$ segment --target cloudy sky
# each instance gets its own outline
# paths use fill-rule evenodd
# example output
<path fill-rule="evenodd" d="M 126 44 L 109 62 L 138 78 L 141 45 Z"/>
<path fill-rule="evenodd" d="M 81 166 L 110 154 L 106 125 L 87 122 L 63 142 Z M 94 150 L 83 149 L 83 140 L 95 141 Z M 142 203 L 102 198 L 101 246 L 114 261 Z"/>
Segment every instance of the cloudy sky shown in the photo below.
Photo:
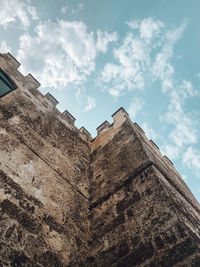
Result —
<path fill-rule="evenodd" d="M 133 121 L 137 122 L 144 130 L 147 136 L 155 142 L 160 148 L 161 152 L 170 158 L 181 175 L 196 197 L 200 202 L 200 56 L 199 52 L 200 44 L 200 0 L 194 0 L 60 0 L 0 0 L 0 53 L 11 52 L 21 63 L 20 71 L 27 75 L 30 71 L 41 84 L 40 90 L 43 94 L 50 92 L 59 102 L 58 108 L 63 112 L 66 108 L 76 119 L 77 128 L 83 126 L 90 131 L 94 138 L 96 134 L 96 128 L 105 120 L 112 122 L 111 116 L 121 105 L 126 109 Z"/>

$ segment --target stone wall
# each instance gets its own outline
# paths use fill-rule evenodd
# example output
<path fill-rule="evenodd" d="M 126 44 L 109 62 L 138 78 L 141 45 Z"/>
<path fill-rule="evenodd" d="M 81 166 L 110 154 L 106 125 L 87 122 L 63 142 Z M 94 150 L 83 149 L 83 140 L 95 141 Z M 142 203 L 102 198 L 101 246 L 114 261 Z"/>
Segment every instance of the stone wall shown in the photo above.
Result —
<path fill-rule="evenodd" d="M 73 124 L 69 124 L 65 117 L 55 107 L 55 102 L 48 93 L 48 98 L 41 95 L 35 86 L 36 81 L 29 75 L 29 82 L 18 72 L 13 64 L 9 64 L 12 58 L 1 57 L 1 67 L 14 81 L 18 88 L 0 100 L 0 223 L 0 259 L 1 265 L 22 266 L 60 266 L 64 263 L 70 264 L 78 262 L 86 257 L 85 253 L 88 236 L 88 198 L 89 194 L 88 171 L 90 159 L 89 143 L 85 140 L 87 136 L 76 128 Z"/>
<path fill-rule="evenodd" d="M 154 142 L 147 139 L 143 131 L 137 124 L 132 122 L 125 110 L 121 108 L 113 114 L 113 124 L 106 121 L 97 128 L 97 136 L 94 140 L 83 126 L 78 130 L 74 124 L 75 119 L 68 111 L 60 112 L 56 109 L 57 101 L 52 95 L 48 94 L 44 96 L 37 90 L 39 84 L 31 75 L 23 76 L 17 69 L 20 65 L 10 54 L 0 55 L 0 67 L 12 80 L 18 88 L 0 99 L 0 266 L 100 266 L 104 267 L 109 266 L 200 266 L 200 209 L 199 204 L 195 199 L 168 158 L 163 156 Z"/>
<path fill-rule="evenodd" d="M 108 127 L 103 129 L 92 143 L 91 166 L 91 200 L 90 209 L 91 231 L 92 235 L 89 243 L 91 248 L 90 265 L 92 266 L 200 266 L 200 220 L 199 205 L 168 159 L 162 156 L 157 146 L 146 138 L 143 132 L 137 125 L 132 123 L 124 110 L 120 109 L 114 116 L 114 123 Z"/>

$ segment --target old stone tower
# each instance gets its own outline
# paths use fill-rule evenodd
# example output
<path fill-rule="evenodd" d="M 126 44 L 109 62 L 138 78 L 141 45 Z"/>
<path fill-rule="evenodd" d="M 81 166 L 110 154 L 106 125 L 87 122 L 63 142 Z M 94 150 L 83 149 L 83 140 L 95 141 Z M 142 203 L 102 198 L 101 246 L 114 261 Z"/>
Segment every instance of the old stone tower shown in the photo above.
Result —
<path fill-rule="evenodd" d="M 126 266 L 167 266 L 200 266 L 200 206 L 167 157 L 163 157 L 155 144 L 147 139 L 141 128 L 130 120 L 125 110 L 121 108 L 112 116 L 114 121 L 111 126 L 107 121 L 97 128 L 98 136 L 92 141 L 90 134 L 83 127 L 78 130 L 74 125 L 75 118 L 67 111 L 60 113 L 56 108 L 57 101 L 49 94 L 43 96 L 36 88 L 40 85 L 30 74 L 25 77 L 17 70 L 19 63 L 9 54 L 0 54 L 0 215 L 0 266 L 59 266 Z"/>

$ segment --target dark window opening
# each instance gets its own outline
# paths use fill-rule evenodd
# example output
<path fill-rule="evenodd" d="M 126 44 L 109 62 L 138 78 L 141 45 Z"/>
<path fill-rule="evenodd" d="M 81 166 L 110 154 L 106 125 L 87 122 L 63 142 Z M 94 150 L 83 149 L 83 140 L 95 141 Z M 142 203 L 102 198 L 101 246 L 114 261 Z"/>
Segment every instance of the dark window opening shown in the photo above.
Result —
<path fill-rule="evenodd" d="M 17 88 L 16 86 L 6 74 L 0 69 L 0 98 L 11 92 Z"/>

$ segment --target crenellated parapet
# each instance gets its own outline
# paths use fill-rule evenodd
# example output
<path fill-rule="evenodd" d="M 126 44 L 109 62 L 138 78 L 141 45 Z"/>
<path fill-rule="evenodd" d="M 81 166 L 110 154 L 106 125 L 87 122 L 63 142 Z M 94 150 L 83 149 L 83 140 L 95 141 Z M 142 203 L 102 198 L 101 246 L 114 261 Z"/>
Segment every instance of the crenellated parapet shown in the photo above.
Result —
<path fill-rule="evenodd" d="M 161 154 L 159 148 L 153 141 L 148 139 L 140 126 L 131 120 L 125 109 L 121 107 L 112 116 L 113 122 L 104 121 L 97 129 L 97 136 L 93 139 L 88 131 L 83 127 L 76 129 L 74 116 L 67 110 L 61 113 L 57 108 L 58 101 L 48 92 L 45 96 L 37 89 L 41 84 L 30 74 L 24 76 L 17 70 L 19 63 L 10 54 L 0 55 L 0 77 L 1 81 L 0 96 L 0 212 L 1 216 L 0 233 L 0 260 L 3 266 L 57 266 L 162 266 L 200 266 L 200 207 L 169 159 Z"/>
<path fill-rule="evenodd" d="M 9 52 L 5 54 L 1 54 L 0 52 L 0 56 L 4 58 L 10 66 L 11 66 L 15 69 L 17 69 L 21 64 L 16 60 L 14 56 L 12 56 Z"/>
<path fill-rule="evenodd" d="M 87 141 L 91 141 L 92 139 L 91 134 L 82 126 L 79 130 L 80 135 L 84 138 L 82 139 L 85 139 Z"/>
<path fill-rule="evenodd" d="M 112 116 L 114 122 L 111 125 L 107 120 L 103 122 L 103 123 L 96 128 L 97 132 L 97 136 L 101 135 L 104 132 L 110 129 L 111 129 L 124 121 L 124 120 L 129 119 L 129 115 L 128 114 L 123 107 L 120 107 Z"/>
<path fill-rule="evenodd" d="M 67 120 L 69 124 L 74 125 L 76 119 L 71 115 L 69 111 L 65 110 L 62 114 L 65 119 Z"/>
<path fill-rule="evenodd" d="M 129 115 L 123 107 L 120 107 L 112 116 L 112 117 L 114 121 L 114 122 L 119 120 L 123 118 L 129 118 Z"/>
<path fill-rule="evenodd" d="M 167 162 L 168 163 L 169 163 L 173 166 L 174 165 L 172 161 L 165 155 L 163 157 Z"/>
<path fill-rule="evenodd" d="M 39 88 L 41 84 L 29 73 L 27 76 L 25 76 L 26 83 L 28 84 L 30 88 L 34 88 L 35 89 Z"/>
<path fill-rule="evenodd" d="M 59 103 L 52 94 L 48 93 L 44 96 L 40 91 L 36 90 L 40 87 L 40 83 L 30 74 L 24 76 L 18 69 L 20 63 L 9 53 L 5 54 L 0 54 L 0 61 L 2 70 L 10 77 L 16 85 L 18 90 L 31 100 L 44 112 L 53 112 L 57 118 L 63 122 L 66 126 L 79 132 L 80 137 L 89 143 L 92 139 L 91 135 L 83 126 L 78 130 L 75 125 L 75 119 L 73 115 L 66 109 L 62 114 L 56 107 Z M 136 122 L 132 122 L 126 110 L 122 106 L 112 115 L 113 121 L 111 125 L 106 119 L 101 125 L 97 127 L 97 136 L 92 143 L 91 147 L 95 150 L 95 146 L 104 145 L 110 141 L 121 126 L 125 121 L 129 121 L 136 132 L 143 137 L 146 143 L 154 152 L 160 156 L 162 156 L 158 146 L 151 140 L 148 140 L 143 130 Z M 174 164 L 164 155 L 164 161 L 172 166 Z"/>
<path fill-rule="evenodd" d="M 46 98 L 55 108 L 56 106 L 59 102 L 49 93 L 48 93 L 44 96 L 45 100 Z"/>
<path fill-rule="evenodd" d="M 128 121 L 133 128 L 133 131 L 137 133 L 137 135 L 144 140 L 144 143 L 149 149 L 151 151 L 161 159 L 163 159 L 164 163 L 170 166 L 173 166 L 173 163 L 169 160 L 167 156 L 163 156 L 159 148 L 156 143 L 152 140 L 151 139 L 149 140 L 145 134 L 144 130 L 135 122 L 132 122 L 129 116 L 129 115 L 123 107 L 120 107 L 112 116 L 114 122 L 111 125 L 106 119 L 101 125 L 97 127 L 97 135 L 91 145 L 91 149 L 92 151 L 98 147 L 99 146 L 103 146 L 110 142 L 111 140 L 122 125 L 125 121 Z"/>
<path fill-rule="evenodd" d="M 135 122 L 134 121 L 134 125 L 140 133 L 145 135 L 145 133 L 141 127 Z"/>
<path fill-rule="evenodd" d="M 100 126 L 98 126 L 96 130 L 97 130 L 97 134 L 99 135 L 103 130 L 110 128 L 110 123 L 108 121 L 104 121 Z"/>
<path fill-rule="evenodd" d="M 87 141 L 91 140 L 91 135 L 83 126 L 79 131 L 75 125 L 75 119 L 72 114 L 71 114 L 66 109 L 62 114 L 56 107 L 59 103 L 52 94 L 48 93 L 44 95 L 37 89 L 40 87 L 40 83 L 37 80 L 33 75 L 29 73 L 29 74 L 25 76 L 18 70 L 20 63 L 9 53 L 5 54 L 0 54 L 0 64 L 3 72 L 8 75 L 11 79 L 16 85 L 17 89 L 26 97 L 35 103 L 42 112 L 54 112 L 55 116 L 60 120 L 68 127 L 80 132 L 80 137 Z"/>

